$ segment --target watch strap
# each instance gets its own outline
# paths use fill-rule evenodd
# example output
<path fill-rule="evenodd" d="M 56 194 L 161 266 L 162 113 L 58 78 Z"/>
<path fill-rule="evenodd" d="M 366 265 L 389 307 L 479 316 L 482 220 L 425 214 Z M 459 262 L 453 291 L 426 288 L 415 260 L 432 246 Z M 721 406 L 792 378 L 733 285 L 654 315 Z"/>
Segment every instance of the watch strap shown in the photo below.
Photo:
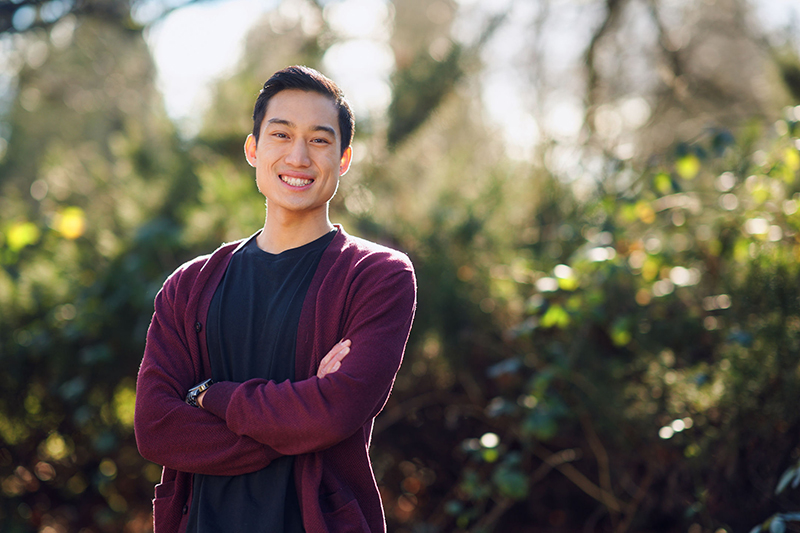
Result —
<path fill-rule="evenodd" d="M 213 383 L 213 379 L 207 379 L 189 390 L 185 399 L 186 403 L 194 407 L 199 407 L 199 404 L 197 403 L 197 399 L 200 394 L 208 389 Z"/>

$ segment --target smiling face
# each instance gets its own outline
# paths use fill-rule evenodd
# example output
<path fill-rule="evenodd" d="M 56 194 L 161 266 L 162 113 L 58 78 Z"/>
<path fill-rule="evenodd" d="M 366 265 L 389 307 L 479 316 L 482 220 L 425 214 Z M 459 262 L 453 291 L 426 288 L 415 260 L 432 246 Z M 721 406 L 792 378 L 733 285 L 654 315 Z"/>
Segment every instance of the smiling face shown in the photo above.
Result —
<path fill-rule="evenodd" d="M 351 158 L 351 148 L 340 151 L 341 134 L 339 130 L 337 108 L 330 98 L 317 92 L 290 89 L 277 92 L 269 101 L 262 124 L 258 142 L 251 133 L 245 143 L 245 153 L 247 160 L 256 170 L 256 179 L 259 190 L 267 199 L 268 217 L 279 217 L 285 222 L 312 222 L 330 224 L 328 220 L 328 203 L 336 192 L 340 176 L 347 172 Z"/>

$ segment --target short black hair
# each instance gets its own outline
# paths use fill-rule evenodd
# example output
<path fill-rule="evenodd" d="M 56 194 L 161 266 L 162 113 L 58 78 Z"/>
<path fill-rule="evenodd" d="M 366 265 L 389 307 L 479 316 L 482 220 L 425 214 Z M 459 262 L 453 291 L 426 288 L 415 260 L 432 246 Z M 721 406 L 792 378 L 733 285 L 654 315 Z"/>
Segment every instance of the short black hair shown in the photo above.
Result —
<path fill-rule="evenodd" d="M 338 114 L 338 121 L 341 137 L 341 154 L 343 155 L 348 146 L 352 143 L 355 127 L 355 119 L 349 104 L 340 88 L 331 80 L 313 68 L 295 65 L 277 71 L 265 82 L 256 100 L 253 115 L 253 134 L 257 143 L 261 127 L 270 98 L 281 91 L 291 89 L 316 92 L 330 98 L 335 104 Z"/>

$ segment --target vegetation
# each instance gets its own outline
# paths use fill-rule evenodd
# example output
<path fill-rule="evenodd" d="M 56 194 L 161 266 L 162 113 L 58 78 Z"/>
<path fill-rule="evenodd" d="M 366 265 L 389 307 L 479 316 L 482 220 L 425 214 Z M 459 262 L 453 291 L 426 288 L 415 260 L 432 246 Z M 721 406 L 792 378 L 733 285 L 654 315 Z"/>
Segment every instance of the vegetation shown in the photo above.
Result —
<path fill-rule="evenodd" d="M 352 232 L 408 251 L 418 271 L 419 308 L 407 355 L 389 404 L 377 420 L 371 452 L 391 532 L 700 532 L 785 531 L 798 519 L 800 362 L 800 118 L 789 74 L 798 62 L 787 45 L 776 52 L 775 100 L 742 99 L 732 91 L 718 97 L 749 102 L 720 116 L 714 90 L 688 65 L 665 53 L 686 83 L 649 94 L 653 115 L 641 128 L 643 143 L 624 158 L 604 119 L 624 86 L 614 87 L 600 60 L 627 2 L 611 2 L 584 59 L 592 74 L 584 140 L 575 153 L 579 171 L 563 172 L 555 156 L 566 142 L 546 137 L 532 158 L 510 158 L 500 133 L 480 108 L 485 51 L 506 18 L 490 14 L 477 38 L 442 51 L 431 46 L 455 24 L 456 4 L 420 23 L 435 1 L 395 0 L 393 49 L 398 57 L 388 113 L 358 122 L 355 164 L 333 201 L 333 218 Z M 166 117 L 155 84 L 155 71 L 139 26 L 80 10 L 17 31 L 6 61 L 16 69 L 0 118 L 0 488 L 0 529 L 10 532 L 149 531 L 152 490 L 161 469 L 138 456 L 132 429 L 135 378 L 156 291 L 175 266 L 226 241 L 250 234 L 263 223 L 263 204 L 241 152 L 254 92 L 274 69 L 299 61 L 317 67 L 338 38 L 317 4 L 307 5 L 320 24 L 313 33 L 297 31 L 303 22 L 277 9 L 251 34 L 238 72 L 218 83 L 198 135 L 183 140 Z M 702 127 L 671 108 L 705 113 Z M 681 132 L 666 144 L 663 128 Z"/>

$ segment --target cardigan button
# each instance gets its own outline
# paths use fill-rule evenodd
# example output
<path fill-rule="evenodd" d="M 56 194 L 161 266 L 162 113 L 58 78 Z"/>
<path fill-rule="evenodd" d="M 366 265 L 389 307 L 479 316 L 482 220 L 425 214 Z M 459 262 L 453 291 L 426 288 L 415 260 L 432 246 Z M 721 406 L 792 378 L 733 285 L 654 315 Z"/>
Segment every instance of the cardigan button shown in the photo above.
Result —
<path fill-rule="evenodd" d="M 197 333 L 200 333 L 202 329 L 202 325 L 199 321 L 195 323 L 195 329 Z"/>
<path fill-rule="evenodd" d="M 184 515 L 188 513 L 189 509 L 188 505 L 184 505 L 182 511 L 182 512 Z"/>

